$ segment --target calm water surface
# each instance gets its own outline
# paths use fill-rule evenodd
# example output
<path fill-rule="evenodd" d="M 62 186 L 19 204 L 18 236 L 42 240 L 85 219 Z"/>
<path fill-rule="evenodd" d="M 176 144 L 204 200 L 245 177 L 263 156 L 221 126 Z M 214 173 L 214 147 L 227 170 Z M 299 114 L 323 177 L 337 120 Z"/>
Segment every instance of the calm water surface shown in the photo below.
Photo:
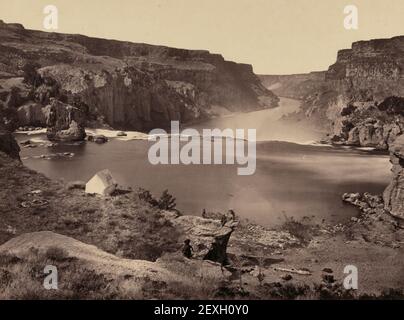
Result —
<path fill-rule="evenodd" d="M 43 173 L 51 178 L 70 180 L 89 180 L 97 171 L 108 168 L 120 184 L 129 186 L 147 188 L 157 195 L 166 189 L 176 197 L 178 208 L 186 214 L 199 215 L 204 207 L 210 211 L 224 211 L 230 208 L 234 209 L 238 215 L 268 226 L 281 222 L 287 217 L 301 218 L 306 216 L 335 223 L 343 221 L 356 214 L 355 209 L 340 202 L 341 194 L 345 192 L 368 192 L 381 193 L 387 184 L 390 176 L 390 165 L 387 155 L 360 150 L 308 145 L 303 144 L 319 137 L 319 133 L 293 124 L 286 125 L 277 121 L 284 113 L 293 112 L 298 106 L 298 102 L 290 99 L 282 99 L 280 108 L 254 112 L 213 120 L 195 127 L 199 129 L 208 128 L 257 128 L 257 170 L 253 176 L 237 176 L 237 165 L 150 165 L 147 154 L 150 142 L 142 140 L 122 141 L 114 138 L 104 145 L 89 143 L 78 145 L 60 145 L 50 148 L 42 146 L 31 149 L 23 148 L 21 154 L 23 161 L 28 167 Z M 49 160 L 34 158 L 39 155 L 59 152 L 73 152 L 75 157 Z M 26 135 L 16 135 L 19 140 L 27 139 Z M 34 135 L 36 140 L 45 139 L 43 135 Z"/>

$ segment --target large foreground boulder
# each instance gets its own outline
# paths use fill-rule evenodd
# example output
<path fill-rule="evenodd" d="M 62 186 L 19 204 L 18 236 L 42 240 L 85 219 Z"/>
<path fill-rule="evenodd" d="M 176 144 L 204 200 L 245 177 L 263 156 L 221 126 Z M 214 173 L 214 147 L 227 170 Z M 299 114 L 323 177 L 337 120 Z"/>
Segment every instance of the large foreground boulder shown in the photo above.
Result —
<path fill-rule="evenodd" d="M 389 185 L 384 192 L 383 197 L 385 204 L 385 209 L 389 211 L 393 216 L 404 219 L 404 135 L 400 135 L 390 147 L 390 160 L 393 166 L 392 169 L 393 177 Z"/>
<path fill-rule="evenodd" d="M 173 220 L 173 222 L 182 232 L 184 240 L 189 239 L 194 250 L 193 257 L 225 264 L 228 262 L 227 251 L 227 246 L 231 235 L 238 223 L 234 221 L 229 221 L 223 226 L 220 221 L 212 219 L 207 219 L 196 216 L 180 216 Z"/>

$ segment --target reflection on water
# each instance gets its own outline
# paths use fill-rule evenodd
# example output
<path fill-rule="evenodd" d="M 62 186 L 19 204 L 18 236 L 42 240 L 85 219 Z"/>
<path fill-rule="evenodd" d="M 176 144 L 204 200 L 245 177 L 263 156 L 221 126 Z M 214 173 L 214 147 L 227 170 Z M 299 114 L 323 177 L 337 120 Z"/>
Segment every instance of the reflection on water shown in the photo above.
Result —
<path fill-rule="evenodd" d="M 299 143 L 305 143 L 319 139 L 322 135 L 313 127 L 308 127 L 300 123 L 291 123 L 280 121 L 279 120 L 283 115 L 297 111 L 301 102 L 297 100 L 285 98 L 281 98 L 279 107 L 271 110 L 263 110 L 254 112 L 238 114 L 221 118 L 217 118 L 192 127 L 201 130 L 205 128 L 221 128 L 219 129 L 229 128 L 234 130 L 239 129 L 257 129 L 257 141 L 283 141 Z"/>
<path fill-rule="evenodd" d="M 52 178 L 62 178 L 66 180 L 89 180 L 96 171 L 108 168 L 120 184 L 147 188 L 157 195 L 165 189 L 176 196 L 179 209 L 188 214 L 200 214 L 202 209 L 223 211 L 232 208 L 241 216 L 266 225 L 271 225 L 283 220 L 285 215 L 297 217 L 310 216 L 334 222 L 341 221 L 355 214 L 355 209 L 342 203 L 340 199 L 343 192 L 382 192 L 389 179 L 390 166 L 387 155 L 347 149 L 327 147 L 320 147 L 273 141 L 259 142 L 257 146 L 257 170 L 253 176 L 237 176 L 237 165 L 151 165 L 147 158 L 147 152 L 150 145 L 149 141 L 120 141 L 112 138 L 107 144 L 101 145 L 89 143 L 78 146 L 61 145 L 51 148 L 22 149 L 21 157 L 30 156 L 24 163 L 31 168 L 41 172 Z M 230 118 L 213 120 L 198 128 L 212 128 L 215 124 L 219 128 L 232 125 L 238 128 L 254 128 L 253 123 L 258 123 L 257 137 L 275 137 L 268 140 L 279 139 L 270 132 L 282 126 L 276 123 L 272 112 L 281 113 L 277 110 L 266 110 L 245 115 L 247 120 L 242 122 L 243 114 Z M 46 160 L 33 158 L 31 156 L 57 152 L 73 152 L 76 156 L 70 159 Z M 300 134 L 305 141 L 315 139 L 315 133 L 306 132 Z M 297 131 L 290 130 L 288 137 L 292 138 Z"/>

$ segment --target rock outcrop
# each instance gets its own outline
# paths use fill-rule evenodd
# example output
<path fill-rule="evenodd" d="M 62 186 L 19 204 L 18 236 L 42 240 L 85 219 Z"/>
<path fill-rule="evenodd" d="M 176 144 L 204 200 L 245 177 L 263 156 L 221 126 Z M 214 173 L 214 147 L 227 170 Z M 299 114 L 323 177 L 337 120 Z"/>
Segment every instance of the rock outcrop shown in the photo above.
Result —
<path fill-rule="evenodd" d="M 355 205 L 366 215 L 370 215 L 374 218 L 377 219 L 387 211 L 393 217 L 404 219 L 404 135 L 400 135 L 395 141 L 390 143 L 389 152 L 390 150 L 390 161 L 392 165 L 392 178 L 389 184 L 385 190 L 382 196 L 366 193 L 362 195 L 358 193 L 353 193 L 351 194 L 347 193 L 342 196 L 343 201 Z"/>
<path fill-rule="evenodd" d="M 332 138 L 333 142 L 338 143 L 355 146 L 372 147 L 382 150 L 387 150 L 390 144 L 400 135 L 404 132 L 404 119 L 403 114 L 404 108 L 399 107 L 404 104 L 404 98 L 396 97 L 389 97 L 380 104 L 376 105 L 372 102 L 351 103 L 341 111 L 341 116 L 338 120 L 338 124 L 336 132 Z"/>
<path fill-rule="evenodd" d="M 385 205 L 385 209 L 389 211 L 392 215 L 399 218 L 404 219 L 404 135 L 401 135 L 391 144 L 390 149 L 390 160 L 393 166 L 392 171 L 393 176 L 391 181 L 389 185 L 384 192 L 383 197 Z"/>
<path fill-rule="evenodd" d="M 63 103 L 57 100 L 52 99 L 50 104 L 46 108 L 46 112 L 47 136 L 50 141 L 81 141 L 85 139 L 86 135 L 84 127 L 86 118 L 84 112 L 78 108 Z"/>
<path fill-rule="evenodd" d="M 295 120 L 308 119 L 328 133 L 330 141 L 351 145 L 369 146 L 387 150 L 389 143 L 395 139 L 403 130 L 403 105 L 401 100 L 404 95 L 404 36 L 388 39 L 380 39 L 354 42 L 351 49 L 338 51 L 337 62 L 331 66 L 324 74 L 324 80 L 317 81 L 313 79 L 309 80 L 305 77 L 283 76 L 279 90 L 286 92 L 292 91 L 303 92 L 301 111 L 288 117 Z M 385 108 L 387 104 L 390 108 Z"/>
<path fill-rule="evenodd" d="M 213 219 L 207 219 L 195 216 L 180 216 L 171 219 L 172 223 L 180 230 L 183 235 L 183 240 L 187 239 L 191 240 L 191 244 L 194 250 L 194 257 L 199 259 L 208 260 L 224 264 L 228 264 L 227 249 L 228 243 L 231 235 L 238 224 L 238 222 L 233 221 L 229 221 L 223 226 L 220 221 Z"/>
<path fill-rule="evenodd" d="M 30 104 L 19 110 L 19 119 L 25 123 L 38 122 L 37 107 L 33 107 L 32 103 L 40 103 L 44 108 L 52 97 L 73 105 L 73 100 L 88 105 L 90 119 L 102 121 L 113 127 L 144 131 L 157 127 L 168 128 L 171 120 L 189 122 L 206 119 L 217 115 L 218 106 L 231 111 L 247 111 L 275 107 L 279 99 L 263 86 L 250 65 L 240 64 L 224 60 L 223 56 L 200 50 L 188 50 L 119 41 L 91 38 L 85 36 L 42 32 L 17 28 L 13 25 L 2 23 L 0 27 L 0 86 L 24 78 L 24 82 L 31 85 L 27 101 L 18 101 L 13 108 L 22 107 L 24 102 Z"/>
<path fill-rule="evenodd" d="M 11 157 L 15 159 L 20 159 L 19 155 L 20 149 L 20 147 L 11 133 L 6 131 L 0 130 L 0 151 L 5 153 Z"/>

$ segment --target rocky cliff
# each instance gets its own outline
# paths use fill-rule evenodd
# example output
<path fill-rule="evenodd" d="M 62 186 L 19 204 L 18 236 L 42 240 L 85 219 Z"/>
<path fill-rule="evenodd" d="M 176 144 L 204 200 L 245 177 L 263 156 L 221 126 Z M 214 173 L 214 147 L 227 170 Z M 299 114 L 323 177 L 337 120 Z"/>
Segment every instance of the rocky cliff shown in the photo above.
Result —
<path fill-rule="evenodd" d="M 404 135 L 401 135 L 391 144 L 390 149 L 390 160 L 393 166 L 392 171 L 393 177 L 389 185 L 384 192 L 383 197 L 386 211 L 387 210 L 394 216 L 399 218 L 404 219 Z"/>
<path fill-rule="evenodd" d="M 39 109 L 47 105 L 49 98 L 53 97 L 72 105 L 72 99 L 88 106 L 92 119 L 116 127 L 137 130 L 147 130 L 157 127 L 167 127 L 171 119 L 186 122 L 201 120 L 214 116 L 223 108 L 233 111 L 246 111 L 277 106 L 278 99 L 274 94 L 265 88 L 254 74 L 251 66 L 227 61 L 220 55 L 201 50 L 188 50 L 111 40 L 92 38 L 85 36 L 43 32 L 24 29 L 22 25 L 8 24 L 0 21 L 0 96 L 2 110 L 8 110 L 5 119 L 12 123 L 11 111 L 17 108 L 19 125 L 34 125 L 43 124 L 44 118 Z M 13 88 L 19 92 L 10 93 Z"/>
<path fill-rule="evenodd" d="M 403 106 L 401 98 L 404 94 L 404 36 L 387 39 L 354 42 L 351 49 L 338 51 L 336 63 L 330 66 L 324 74 L 324 81 L 311 81 L 311 87 L 305 86 L 307 79 L 294 77 L 294 81 L 284 81 L 282 90 L 287 92 L 296 88 L 305 88 L 301 111 L 292 117 L 297 120 L 309 119 L 329 133 L 330 139 L 334 142 L 374 147 L 387 150 L 389 142 L 402 132 L 403 126 Z"/>
<path fill-rule="evenodd" d="M 304 99 L 307 95 L 315 90 L 319 89 L 324 84 L 325 76 L 326 71 L 321 71 L 317 72 L 312 72 L 305 74 L 279 75 L 258 75 L 264 86 L 273 92 L 277 95 L 282 97 L 286 97 L 299 100 Z"/>

